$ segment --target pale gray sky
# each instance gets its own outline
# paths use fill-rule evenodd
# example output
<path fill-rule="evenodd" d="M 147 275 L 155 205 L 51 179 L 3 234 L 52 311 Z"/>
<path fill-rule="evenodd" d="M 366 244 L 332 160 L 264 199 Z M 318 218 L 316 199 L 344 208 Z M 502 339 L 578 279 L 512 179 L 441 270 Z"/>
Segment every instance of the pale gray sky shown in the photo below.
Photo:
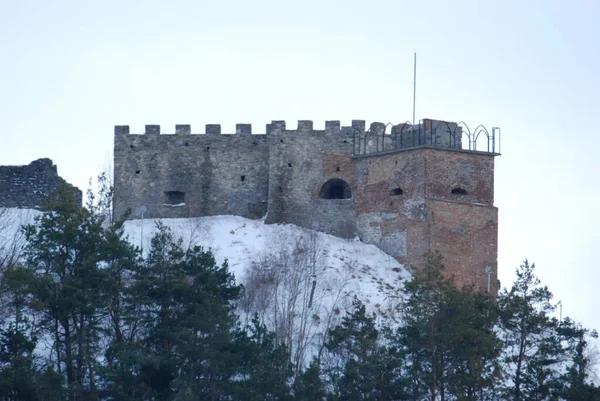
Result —
<path fill-rule="evenodd" d="M 412 118 L 412 56 L 418 52 L 417 118 L 432 118 L 502 127 L 502 156 L 496 159 L 496 204 L 500 210 L 499 270 L 504 286 L 512 281 L 514 269 L 526 257 L 537 264 L 537 273 L 564 304 L 564 313 L 600 329 L 600 312 L 595 297 L 600 277 L 594 246 L 598 245 L 600 187 L 599 135 L 594 121 L 600 109 L 600 23 L 600 3 L 593 1 L 359 1 L 135 1 L 52 1 L 0 0 L 0 164 L 26 164 L 39 157 L 51 157 L 67 180 L 85 190 L 89 178 L 97 175 L 112 152 L 113 125 L 129 124 L 133 132 L 143 132 L 144 124 L 161 124 L 163 132 L 173 132 L 175 124 L 192 124 L 192 132 L 203 132 L 204 123 L 221 123 L 224 131 L 232 132 L 236 122 L 252 123 L 254 132 L 264 132 L 264 125 L 272 119 L 285 119 L 292 128 L 298 119 L 310 119 L 321 129 L 325 120 L 340 119 L 345 126 L 353 119 L 398 123 Z"/>

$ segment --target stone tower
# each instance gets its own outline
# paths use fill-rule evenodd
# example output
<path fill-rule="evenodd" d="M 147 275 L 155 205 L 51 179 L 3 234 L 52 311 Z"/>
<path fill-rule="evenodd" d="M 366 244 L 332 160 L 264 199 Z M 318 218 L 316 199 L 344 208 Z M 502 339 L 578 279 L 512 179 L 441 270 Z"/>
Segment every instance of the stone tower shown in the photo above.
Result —
<path fill-rule="evenodd" d="M 190 125 L 178 125 L 173 135 L 160 134 L 160 126 L 149 125 L 142 135 L 129 134 L 129 126 L 115 126 L 114 178 L 115 182 L 114 212 L 116 218 L 137 218 L 135 211 L 144 205 L 145 217 L 192 217 L 228 214 L 257 219 L 266 217 L 266 223 L 289 223 L 346 238 L 357 237 L 380 248 L 408 267 L 420 267 L 426 250 L 439 250 L 444 255 L 447 271 L 455 277 L 458 284 L 474 284 L 481 288 L 487 288 L 486 266 L 497 274 L 497 210 L 493 205 L 494 161 L 498 128 L 489 132 L 481 126 L 472 132 L 463 124 L 426 119 L 416 125 L 402 124 L 394 126 L 373 122 L 368 130 L 363 120 L 353 120 L 351 126 L 342 127 L 339 121 L 326 121 L 324 130 L 314 130 L 312 121 L 299 121 L 296 130 L 286 129 L 286 121 L 272 121 L 266 128 L 266 134 L 253 134 L 250 124 L 237 124 L 235 134 L 223 134 L 220 125 L 207 125 L 204 134 L 191 134 Z M 496 276 L 492 276 L 492 292 L 496 290 Z"/>

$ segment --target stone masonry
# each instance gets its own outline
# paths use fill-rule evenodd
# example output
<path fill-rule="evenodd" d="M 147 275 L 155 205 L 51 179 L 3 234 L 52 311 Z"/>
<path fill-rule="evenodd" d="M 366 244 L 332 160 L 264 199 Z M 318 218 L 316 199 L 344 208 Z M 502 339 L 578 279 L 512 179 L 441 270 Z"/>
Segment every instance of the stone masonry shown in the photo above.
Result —
<path fill-rule="evenodd" d="M 70 185 L 60 177 L 57 172 L 57 168 L 49 158 L 43 158 L 33 161 L 29 165 L 19 166 L 0 166 L 0 207 L 13 208 L 32 208 L 37 209 L 41 208 L 44 200 L 62 183 Z M 81 206 L 82 196 L 81 191 L 75 187 L 71 186 L 77 203 Z"/>
<path fill-rule="evenodd" d="M 486 266 L 492 267 L 492 291 L 496 292 L 498 219 L 494 201 L 494 158 L 497 154 L 488 135 L 488 148 L 483 151 L 473 150 L 470 132 L 468 149 L 463 149 L 463 129 L 456 123 L 426 119 L 417 125 L 403 124 L 392 126 L 389 133 L 385 124 L 372 123 L 368 131 L 363 120 L 354 120 L 350 127 L 341 127 L 339 121 L 327 121 L 324 130 L 314 130 L 312 121 L 299 121 L 297 130 L 287 130 L 285 121 L 272 121 L 266 128 L 266 134 L 252 134 L 250 124 L 237 124 L 235 134 L 223 134 L 219 125 L 207 125 L 204 134 L 191 134 L 190 125 L 176 125 L 175 134 L 161 134 L 159 125 L 147 125 L 144 134 L 130 134 L 128 126 L 116 126 L 114 148 L 114 212 L 116 218 L 140 218 L 142 207 L 146 218 L 237 215 L 253 219 L 265 218 L 267 223 L 290 223 L 345 238 L 359 237 L 364 242 L 374 244 L 406 266 L 418 268 L 423 263 L 423 254 L 429 250 L 439 250 L 444 255 L 447 271 L 454 276 L 458 284 L 474 284 L 480 288 L 487 287 Z"/>

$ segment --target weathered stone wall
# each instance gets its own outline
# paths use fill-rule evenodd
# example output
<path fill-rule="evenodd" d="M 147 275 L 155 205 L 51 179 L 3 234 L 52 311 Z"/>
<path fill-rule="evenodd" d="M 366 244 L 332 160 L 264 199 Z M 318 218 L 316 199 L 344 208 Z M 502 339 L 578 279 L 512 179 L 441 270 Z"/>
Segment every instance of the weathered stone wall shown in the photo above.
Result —
<path fill-rule="evenodd" d="M 427 175 L 425 179 L 425 196 L 429 198 L 492 206 L 494 198 L 494 156 L 489 154 L 466 151 L 453 151 L 429 148 L 422 150 L 423 157 L 427 162 Z M 465 190 L 465 194 L 458 194 L 452 193 L 453 188 Z"/>
<path fill-rule="evenodd" d="M 286 131 L 284 122 L 274 122 L 268 135 L 270 143 L 269 174 L 269 211 L 266 222 L 273 223 L 291 223 L 311 229 L 316 223 L 319 230 L 341 237 L 348 238 L 356 236 L 355 221 L 355 202 L 351 199 L 320 199 L 319 194 L 323 185 L 329 180 L 335 178 L 342 179 L 348 183 L 352 191 L 355 181 L 355 169 L 352 154 L 352 136 L 350 127 L 341 128 L 338 121 L 328 121 L 324 131 L 316 131 L 312 129 L 312 122 L 301 120 L 297 131 Z"/>
<path fill-rule="evenodd" d="M 50 159 L 44 158 L 33 161 L 29 165 L 19 166 L 0 166 L 0 207 L 17 208 L 32 208 L 39 209 L 42 205 L 43 201 L 57 188 L 60 183 L 66 183 L 62 178 L 58 176 L 57 168 Z M 76 202 L 81 206 L 82 194 L 79 189 L 72 187 Z"/>
<path fill-rule="evenodd" d="M 265 135 L 251 135 L 247 126 L 239 126 L 237 134 L 221 134 L 219 126 L 209 125 L 205 134 L 190 134 L 189 126 L 178 126 L 175 135 L 161 135 L 159 126 L 147 126 L 145 135 L 130 135 L 127 127 L 115 127 L 114 179 L 115 193 L 114 207 L 115 217 L 120 218 L 130 211 L 133 217 L 139 217 L 139 207 L 146 206 L 145 217 L 190 217 L 229 214 L 252 218 L 262 218 L 267 212 L 269 152 Z M 168 194 L 171 190 L 185 193 L 183 204 L 170 205 Z"/>

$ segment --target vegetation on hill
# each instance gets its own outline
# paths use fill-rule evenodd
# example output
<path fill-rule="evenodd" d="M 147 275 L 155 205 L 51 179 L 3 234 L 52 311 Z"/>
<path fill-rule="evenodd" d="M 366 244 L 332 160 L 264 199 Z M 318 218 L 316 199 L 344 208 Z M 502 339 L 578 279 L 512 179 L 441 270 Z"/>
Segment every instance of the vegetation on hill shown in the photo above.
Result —
<path fill-rule="evenodd" d="M 258 300 L 237 284 L 226 263 L 218 264 L 211 253 L 199 247 L 185 247 L 166 226 L 159 226 L 145 255 L 124 239 L 122 224 L 106 221 L 111 191 L 106 190 L 82 209 L 76 206 L 69 191 L 58 192 L 53 204 L 31 225 L 23 228 L 27 242 L 21 258 L 1 258 L 0 400 L 141 400 L 384 400 L 600 400 L 600 390 L 589 381 L 592 358 L 587 341 L 597 334 L 568 319 L 555 318 L 551 292 L 536 279 L 533 265 L 526 261 L 517 270 L 517 281 L 494 299 L 469 287 L 458 288 L 444 274 L 442 254 L 426 254 L 426 263 L 406 285 L 403 302 L 399 305 L 400 323 L 369 313 L 357 298 L 338 323 L 327 328 L 321 347 L 309 363 L 302 363 L 298 351 L 304 345 L 283 326 L 266 327 L 264 317 L 270 314 L 285 322 L 298 313 L 308 316 L 316 299 L 311 287 L 301 289 L 303 310 L 272 310 L 267 306 L 243 324 L 237 313 Z M 270 271 L 254 266 L 255 280 Z M 271 261 L 262 261 L 272 267 L 282 264 Z"/>

